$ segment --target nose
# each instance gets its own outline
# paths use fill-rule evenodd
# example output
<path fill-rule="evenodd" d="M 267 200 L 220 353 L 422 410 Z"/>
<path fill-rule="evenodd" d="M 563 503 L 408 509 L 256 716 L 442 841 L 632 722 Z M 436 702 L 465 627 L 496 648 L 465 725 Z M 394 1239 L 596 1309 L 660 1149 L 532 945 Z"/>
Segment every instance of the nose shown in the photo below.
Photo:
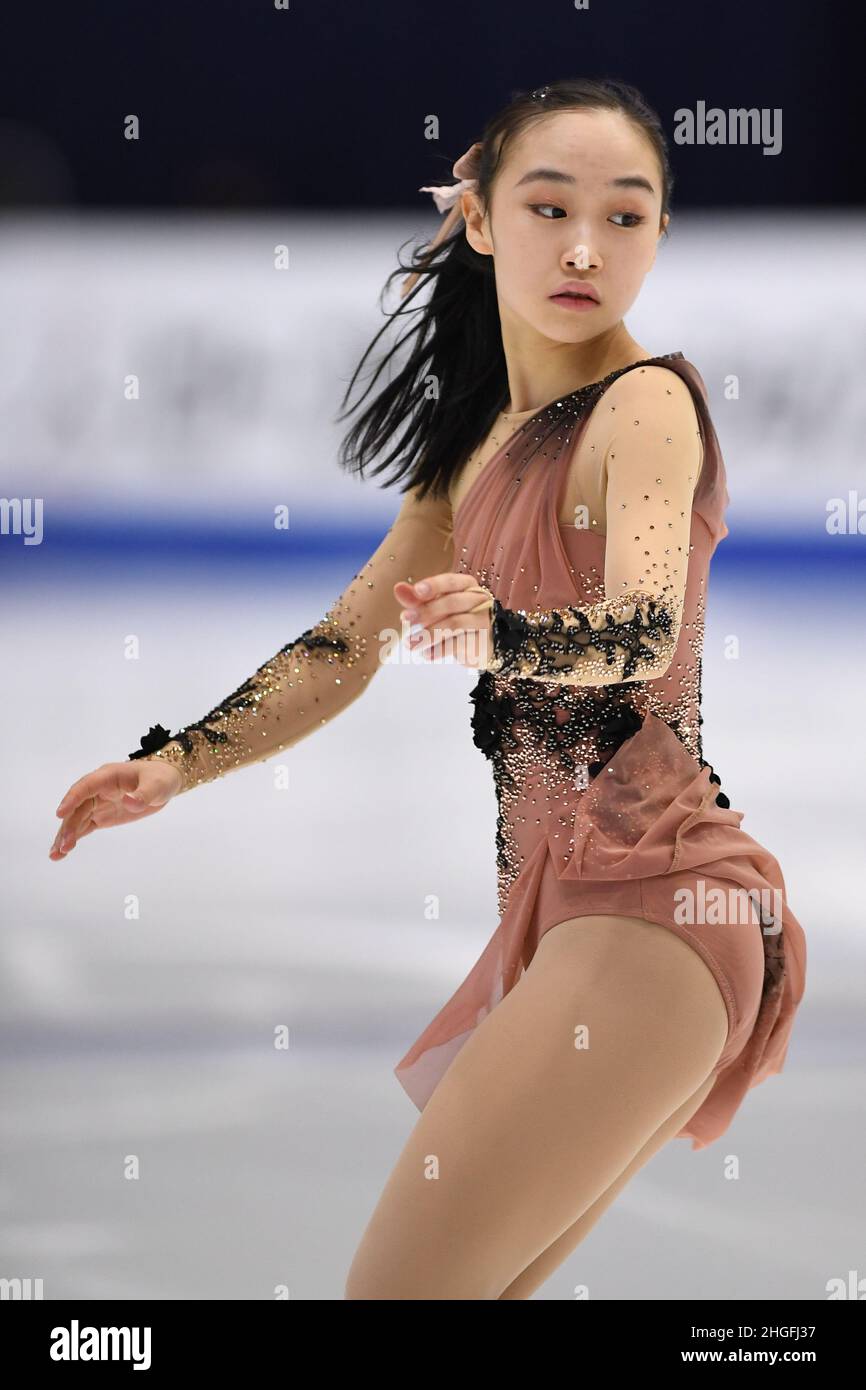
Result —
<path fill-rule="evenodd" d="M 585 241 L 580 240 L 571 244 L 564 250 L 561 263 L 565 270 L 601 270 L 602 260 L 600 252 Z"/>

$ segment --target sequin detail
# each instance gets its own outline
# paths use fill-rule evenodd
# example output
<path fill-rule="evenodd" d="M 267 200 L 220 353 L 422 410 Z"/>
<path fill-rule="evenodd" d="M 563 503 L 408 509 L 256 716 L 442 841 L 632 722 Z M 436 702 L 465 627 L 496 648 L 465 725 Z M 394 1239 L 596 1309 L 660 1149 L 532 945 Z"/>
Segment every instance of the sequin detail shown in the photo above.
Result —
<path fill-rule="evenodd" d="M 481 671 L 471 695 L 473 740 L 493 766 L 499 809 L 497 837 L 501 921 L 471 970 L 394 1070 L 420 1110 L 464 1044 L 528 969 L 544 932 L 572 917 L 619 912 L 669 926 L 691 939 L 713 971 L 729 1012 L 729 1035 L 716 1084 L 682 1132 L 699 1149 L 722 1134 L 749 1087 L 782 1069 L 794 1011 L 804 988 L 805 936 L 787 905 L 781 874 L 773 856 L 744 832 L 701 748 L 700 684 L 706 584 L 712 552 L 724 535 L 725 473 L 702 382 L 691 363 L 674 368 L 692 400 L 669 373 L 649 372 L 630 389 L 600 400 L 598 384 L 580 390 L 532 419 L 490 458 L 486 442 L 478 453 L 482 470 L 455 509 L 454 542 L 459 570 L 516 615 L 541 614 L 542 661 L 524 622 L 516 621 L 511 634 L 524 668 Z M 548 639 L 564 609 L 563 629 L 583 627 L 571 610 L 598 607 L 599 628 L 613 628 L 606 616 L 609 596 L 636 593 L 683 607 L 670 662 L 633 670 L 640 679 L 619 680 L 621 644 L 610 667 L 599 650 L 600 684 L 582 682 L 588 664 L 582 651 L 566 653 L 576 679 L 551 679 L 540 672 L 546 659 L 561 674 Z M 686 903 L 691 928 L 680 929 L 682 901 L 706 888 L 724 899 L 734 885 L 761 898 L 771 889 L 783 903 L 774 922 L 761 918 L 762 950 L 747 929 L 741 956 L 723 923 Z M 590 406 L 595 411 L 578 454 L 570 449 L 574 424 Z M 579 502 L 580 522 L 571 523 L 572 503 Z M 673 635 L 659 631 L 659 649 Z"/>
<path fill-rule="evenodd" d="M 702 756 L 701 661 L 704 632 L 704 574 L 697 573 L 688 580 L 689 614 L 673 594 L 674 565 L 655 527 L 664 525 L 666 539 L 674 525 L 667 515 L 653 511 L 656 496 L 662 507 L 669 505 L 661 491 L 664 477 L 656 469 L 647 480 L 656 493 L 643 489 L 626 515 L 646 505 L 646 543 L 640 518 L 629 538 L 647 554 L 649 538 L 665 569 L 650 571 L 654 589 L 632 589 L 611 599 L 605 592 L 604 575 L 595 568 L 574 576 L 585 602 L 557 607 L 508 607 L 497 596 L 512 576 L 485 565 L 469 565 L 462 555 L 457 568 L 470 573 L 491 593 L 491 655 L 471 692 L 473 741 L 491 762 L 497 799 L 497 875 L 500 913 L 504 912 L 512 888 L 539 833 L 560 840 L 563 865 L 574 851 L 573 820 L 580 798 L 625 740 L 637 733 L 649 712 L 667 724 L 702 768 L 710 766 L 710 780 L 720 787 L 720 778 Z M 529 465 L 549 469 L 569 449 L 577 427 L 615 379 L 625 371 L 683 356 L 672 352 L 618 370 L 549 404 L 516 430 L 504 459 L 514 458 L 514 492 Z M 637 446 L 642 428 L 651 429 L 653 415 L 639 412 L 626 420 Z M 727 808 L 730 799 L 719 789 L 715 804 Z M 667 447 L 671 436 L 663 431 L 658 441 Z"/>
<path fill-rule="evenodd" d="M 499 911 L 504 913 L 510 891 L 523 866 L 519 835 L 531 807 L 539 830 L 559 825 L 563 843 L 563 862 L 567 862 L 573 849 L 573 813 L 578 799 L 623 744 L 640 730 L 647 712 L 663 719 L 702 767 L 711 767 L 709 780 L 720 787 L 722 780 L 700 753 L 700 715 L 684 717 L 660 697 L 651 684 L 632 683 L 597 688 L 562 685 L 500 675 L 484 669 L 470 693 L 473 743 L 491 763 L 497 807 L 496 846 Z M 720 790 L 714 801 L 721 807 L 730 807 L 729 798 Z"/>
<path fill-rule="evenodd" d="M 350 640 L 326 619 L 285 645 L 279 652 L 201 719 L 184 727 L 172 736 L 159 725 L 141 740 L 141 748 L 129 755 L 130 760 L 153 755 L 170 762 L 182 772 L 184 790 L 216 778 L 253 758 L 271 756 L 281 745 L 270 740 L 265 751 L 256 749 L 254 721 L 260 705 L 292 684 L 292 678 L 302 677 L 310 652 L 323 651 L 330 665 L 347 656 L 351 648 Z M 198 739 L 203 739 L 210 748 L 200 761 L 192 756 L 203 751 Z"/>
<path fill-rule="evenodd" d="M 493 599 L 492 638 L 493 655 L 485 668 L 496 673 L 514 673 L 522 677 L 536 677 L 555 682 L 594 685 L 628 680 L 638 671 L 649 676 L 663 673 L 673 654 L 679 632 L 679 618 L 675 608 L 645 593 L 636 592 L 583 607 L 572 606 L 551 610 L 512 610 Z"/>

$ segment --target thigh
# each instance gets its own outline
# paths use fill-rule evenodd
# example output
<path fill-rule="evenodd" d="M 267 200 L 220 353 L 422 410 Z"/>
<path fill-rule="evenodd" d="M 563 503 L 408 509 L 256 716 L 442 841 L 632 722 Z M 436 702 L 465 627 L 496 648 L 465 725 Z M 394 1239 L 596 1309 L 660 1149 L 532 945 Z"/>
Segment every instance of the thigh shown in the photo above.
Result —
<path fill-rule="evenodd" d="M 675 1137 L 697 1110 L 715 1083 L 715 1073 L 711 1073 L 694 1094 L 664 1121 L 617 1178 L 610 1185 L 572 1225 L 524 1270 L 499 1296 L 501 1300 L 526 1300 L 542 1285 L 567 1258 L 596 1224 L 630 1180 L 668 1141 Z"/>
<path fill-rule="evenodd" d="M 670 930 L 639 918 L 585 917 L 558 924 L 544 935 L 528 970 L 464 1043 L 424 1108 L 392 1172 L 365 1231 L 348 1276 L 345 1297 L 375 1299 L 496 1299 L 600 1198 L 669 1117 L 691 1097 L 713 1069 L 727 1038 L 727 1014 L 719 988 L 701 957 Z"/>

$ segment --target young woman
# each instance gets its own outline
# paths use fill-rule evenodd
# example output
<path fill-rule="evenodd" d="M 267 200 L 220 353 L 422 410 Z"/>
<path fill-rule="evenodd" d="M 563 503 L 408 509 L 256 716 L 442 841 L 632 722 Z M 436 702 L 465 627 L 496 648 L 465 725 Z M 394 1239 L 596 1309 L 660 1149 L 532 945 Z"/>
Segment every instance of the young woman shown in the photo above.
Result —
<path fill-rule="evenodd" d="M 418 279 L 431 286 L 410 358 L 354 425 L 342 454 L 358 467 L 391 443 L 377 473 L 399 458 L 391 482 L 408 475 L 404 503 L 382 544 L 321 621 L 285 646 L 204 718 L 173 735 L 157 724 L 125 762 L 108 763 L 75 783 L 60 802 L 56 859 L 94 830 L 156 813 L 176 796 L 291 746 L 331 719 L 364 691 L 407 622 L 417 651 L 432 662 L 452 655 L 480 673 L 472 693 L 474 741 L 492 764 L 499 805 L 496 841 L 501 921 L 475 967 L 395 1069 L 421 1113 L 366 1229 L 345 1287 L 348 1299 L 526 1299 L 568 1255 L 635 1172 L 674 1135 L 703 1147 L 724 1133 L 748 1089 L 782 1068 L 805 977 L 805 943 L 775 858 L 746 833 L 703 752 L 700 707 L 701 661 L 709 557 L 725 534 L 726 477 L 701 375 L 679 350 L 652 356 L 624 326 L 668 224 L 672 177 L 660 122 L 634 89 L 616 82 L 558 82 L 511 101 L 453 168 L 459 184 L 432 192 L 450 216 L 432 243 L 415 257 L 397 316 L 412 308 Z"/>

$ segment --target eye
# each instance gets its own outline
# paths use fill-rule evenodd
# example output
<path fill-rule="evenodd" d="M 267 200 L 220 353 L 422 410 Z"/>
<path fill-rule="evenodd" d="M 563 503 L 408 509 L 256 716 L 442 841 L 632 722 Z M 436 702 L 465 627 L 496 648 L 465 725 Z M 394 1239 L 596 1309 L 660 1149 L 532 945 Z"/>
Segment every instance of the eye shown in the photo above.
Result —
<path fill-rule="evenodd" d="M 624 212 L 613 215 L 616 216 L 621 216 L 634 219 L 627 225 L 631 227 L 636 226 L 645 221 L 644 215 L 635 214 L 630 212 Z M 624 224 L 616 224 L 621 226 Z"/>
<path fill-rule="evenodd" d="M 556 216 L 547 216 L 543 209 L 552 209 L 553 213 L 567 216 L 567 212 L 556 204 L 529 204 L 528 208 L 546 220 L 556 220 Z M 626 228 L 633 228 L 645 222 L 646 218 L 642 215 L 630 212 L 615 213 L 613 217 L 620 217 L 631 219 L 628 223 L 615 223 Z"/>
<path fill-rule="evenodd" d="M 542 208 L 552 208 L 556 211 L 566 215 L 564 209 L 560 208 L 556 205 L 548 204 L 530 204 L 529 206 L 531 210 L 537 212 Z M 545 218 L 545 220 L 556 220 L 552 218 Z"/>

